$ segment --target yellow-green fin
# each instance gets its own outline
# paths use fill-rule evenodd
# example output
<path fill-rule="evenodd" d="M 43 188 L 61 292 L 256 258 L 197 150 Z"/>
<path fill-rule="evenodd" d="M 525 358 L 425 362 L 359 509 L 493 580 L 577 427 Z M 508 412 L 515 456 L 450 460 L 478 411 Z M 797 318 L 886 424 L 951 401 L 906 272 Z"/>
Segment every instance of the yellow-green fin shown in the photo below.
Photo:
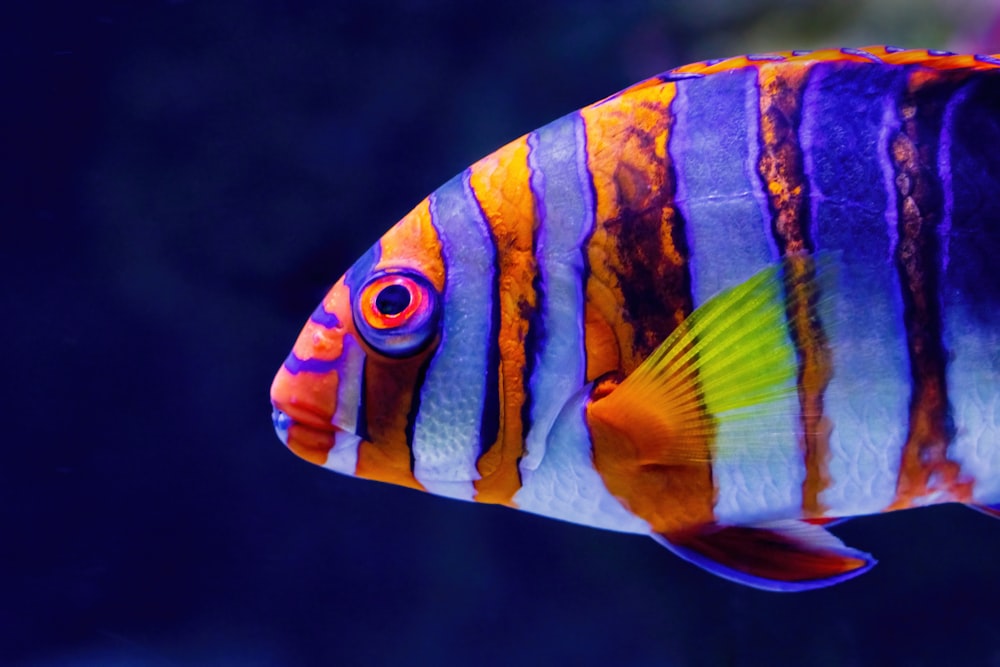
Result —
<path fill-rule="evenodd" d="M 832 261 L 800 255 L 763 269 L 746 281 L 712 297 L 693 312 L 637 369 L 609 392 L 596 392 L 588 409 L 588 419 L 604 431 L 614 433 L 635 449 L 636 463 L 672 465 L 706 461 L 719 453 L 707 450 L 721 420 L 746 420 L 740 429 L 766 428 L 774 419 L 752 419 L 780 411 L 789 413 L 789 397 L 797 393 L 798 358 L 789 332 L 786 275 L 793 261 L 798 267 L 796 274 L 810 277 L 794 287 L 801 299 L 803 288 L 813 302 L 828 296 L 830 281 L 822 279 Z M 767 437 L 754 440 L 767 442 Z"/>

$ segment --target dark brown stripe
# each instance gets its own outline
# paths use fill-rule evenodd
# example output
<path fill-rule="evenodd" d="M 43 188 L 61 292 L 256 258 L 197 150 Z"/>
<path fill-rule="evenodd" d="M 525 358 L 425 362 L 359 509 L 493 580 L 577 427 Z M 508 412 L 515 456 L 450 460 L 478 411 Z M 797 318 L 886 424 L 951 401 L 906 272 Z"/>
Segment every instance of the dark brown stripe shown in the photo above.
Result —
<path fill-rule="evenodd" d="M 604 392 L 611 392 L 618 378 L 629 375 L 693 311 L 687 240 L 682 217 L 675 204 L 676 174 L 667 147 L 675 120 L 672 106 L 678 83 L 665 83 L 634 88 L 620 96 L 580 111 L 585 123 L 588 166 L 594 187 L 596 210 L 594 231 L 587 243 L 589 268 L 585 324 L 588 381 L 603 375 L 606 381 L 593 390 L 590 407 L 599 406 Z M 688 447 L 699 451 L 682 466 L 660 458 L 667 450 L 640 431 L 642 424 L 625 422 L 633 412 L 614 414 L 618 400 L 610 398 L 593 414 L 589 413 L 594 465 L 608 489 L 634 513 L 648 521 L 657 533 L 672 534 L 714 522 L 715 491 L 710 456 L 714 434 L 702 430 Z"/>
<path fill-rule="evenodd" d="M 832 376 L 832 357 L 817 309 L 819 296 L 814 263 L 810 257 L 816 249 L 810 231 L 809 189 L 803 166 L 804 160 L 798 134 L 801 120 L 801 105 L 811 68 L 786 64 L 762 64 L 759 68 L 760 110 L 760 153 L 758 169 L 771 213 L 772 233 L 781 255 L 787 258 L 785 284 L 788 296 L 788 317 L 790 335 L 798 354 L 798 389 L 801 425 L 800 441 L 806 472 L 802 487 L 802 506 L 805 516 L 815 516 L 823 513 L 819 495 L 828 485 L 829 427 L 823 412 L 823 395 Z"/>
<path fill-rule="evenodd" d="M 900 277 L 912 381 L 908 435 L 901 458 L 895 507 L 906 507 L 919 503 L 921 497 L 938 490 L 952 487 L 958 478 L 959 466 L 945 457 L 954 434 L 947 396 L 946 373 L 947 354 L 943 344 L 939 292 L 941 253 L 937 229 L 943 217 L 944 196 L 938 173 L 938 145 L 946 104 L 967 75 L 956 72 L 940 72 L 916 68 L 910 72 L 906 89 L 899 104 L 900 130 L 890 143 L 897 198 L 898 241 L 894 258 Z"/>
<path fill-rule="evenodd" d="M 676 193 L 676 172 L 666 144 L 675 121 L 671 107 L 674 83 L 660 86 L 671 91 L 669 97 L 652 89 L 638 90 L 593 110 L 583 109 L 587 130 L 589 167 L 594 185 L 597 209 L 594 232 L 588 242 L 590 273 L 588 281 L 588 307 L 594 308 L 596 290 L 610 288 L 616 297 L 618 312 L 601 313 L 611 326 L 621 348 L 620 370 L 629 373 L 651 353 L 693 309 L 688 258 L 689 253 L 683 218 L 674 201 Z M 588 379 L 614 369 L 588 363 Z"/>

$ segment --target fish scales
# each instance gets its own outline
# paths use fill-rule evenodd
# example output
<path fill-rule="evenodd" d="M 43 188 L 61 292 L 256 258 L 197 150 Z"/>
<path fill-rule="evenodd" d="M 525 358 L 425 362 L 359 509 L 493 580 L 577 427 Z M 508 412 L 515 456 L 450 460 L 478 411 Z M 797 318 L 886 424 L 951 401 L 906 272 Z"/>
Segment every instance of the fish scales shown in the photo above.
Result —
<path fill-rule="evenodd" d="M 961 502 L 987 509 L 1000 503 L 1000 290 L 993 268 L 1000 243 L 1000 64 L 995 57 L 873 47 L 741 57 L 684 66 L 626 89 L 517 139 L 442 186 L 386 235 L 333 289 L 305 328 L 272 387 L 276 429 L 294 453 L 332 469 L 466 500 L 499 504 L 600 528 L 648 534 L 688 560 L 742 583 L 775 590 L 796 590 L 834 583 L 870 568 L 871 557 L 846 547 L 817 525 L 824 521 L 942 502 Z M 793 563 L 782 561 L 782 551 L 804 555 Z"/>

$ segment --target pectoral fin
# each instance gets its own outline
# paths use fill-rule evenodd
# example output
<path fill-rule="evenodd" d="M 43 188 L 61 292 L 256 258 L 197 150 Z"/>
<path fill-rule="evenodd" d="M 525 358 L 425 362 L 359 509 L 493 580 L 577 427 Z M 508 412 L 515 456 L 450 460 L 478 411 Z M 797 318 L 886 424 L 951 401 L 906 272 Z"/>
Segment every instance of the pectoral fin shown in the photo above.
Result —
<path fill-rule="evenodd" d="M 700 305 L 643 362 L 625 377 L 608 377 L 595 384 L 585 410 L 593 449 L 593 463 L 608 490 L 634 514 L 648 522 L 655 534 L 675 535 L 715 521 L 714 508 L 717 493 L 712 466 L 723 459 L 731 469 L 743 467 L 752 475 L 766 474 L 764 463 L 772 457 L 774 449 L 795 436 L 790 427 L 800 416 L 797 379 L 799 363 L 788 317 L 792 293 L 819 306 L 835 291 L 821 286 L 832 258 L 798 255 L 765 268 L 744 282 L 720 293 Z"/>
<path fill-rule="evenodd" d="M 593 426 L 606 436 L 629 444 L 640 464 L 679 465 L 704 462 L 713 457 L 706 447 L 721 420 L 741 420 L 741 428 L 749 430 L 775 421 L 767 416 L 788 410 L 786 398 L 796 394 L 798 363 L 786 316 L 788 300 L 784 283 L 785 264 L 779 263 L 764 269 L 745 282 L 719 294 L 702 304 L 633 372 L 614 386 L 598 386 L 587 414 Z M 804 256 L 796 260 L 809 263 L 817 277 L 825 273 L 829 263 Z M 818 278 L 803 287 L 817 294 Z M 768 438 L 755 438 L 753 442 L 766 443 Z M 752 453 L 765 458 L 766 450 Z"/>
<path fill-rule="evenodd" d="M 754 526 L 710 526 L 682 535 L 653 535 L 655 540 L 679 556 L 723 578 L 764 590 L 784 592 L 802 591 L 833 585 L 862 574 L 877 563 L 869 554 L 847 547 L 835 536 L 820 526 L 800 521 L 778 521 Z"/>

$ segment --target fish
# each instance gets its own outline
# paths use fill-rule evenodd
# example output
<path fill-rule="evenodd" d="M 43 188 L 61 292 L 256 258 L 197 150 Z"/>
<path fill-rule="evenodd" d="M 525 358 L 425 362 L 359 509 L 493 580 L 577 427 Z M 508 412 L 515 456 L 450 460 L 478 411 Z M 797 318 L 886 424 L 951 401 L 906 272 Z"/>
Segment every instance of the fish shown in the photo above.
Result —
<path fill-rule="evenodd" d="M 329 470 L 467 501 L 493 504 L 600 529 L 645 535 L 682 558 L 728 580 L 768 591 L 802 591 L 837 584 L 869 571 L 876 559 L 845 544 L 828 529 L 844 519 L 945 503 L 959 503 L 1000 516 L 1000 191 L 1000 57 L 879 46 L 751 55 L 689 64 L 643 81 L 514 140 L 447 181 L 392 227 L 335 283 L 309 318 L 270 387 L 274 428 L 291 453 Z"/>

